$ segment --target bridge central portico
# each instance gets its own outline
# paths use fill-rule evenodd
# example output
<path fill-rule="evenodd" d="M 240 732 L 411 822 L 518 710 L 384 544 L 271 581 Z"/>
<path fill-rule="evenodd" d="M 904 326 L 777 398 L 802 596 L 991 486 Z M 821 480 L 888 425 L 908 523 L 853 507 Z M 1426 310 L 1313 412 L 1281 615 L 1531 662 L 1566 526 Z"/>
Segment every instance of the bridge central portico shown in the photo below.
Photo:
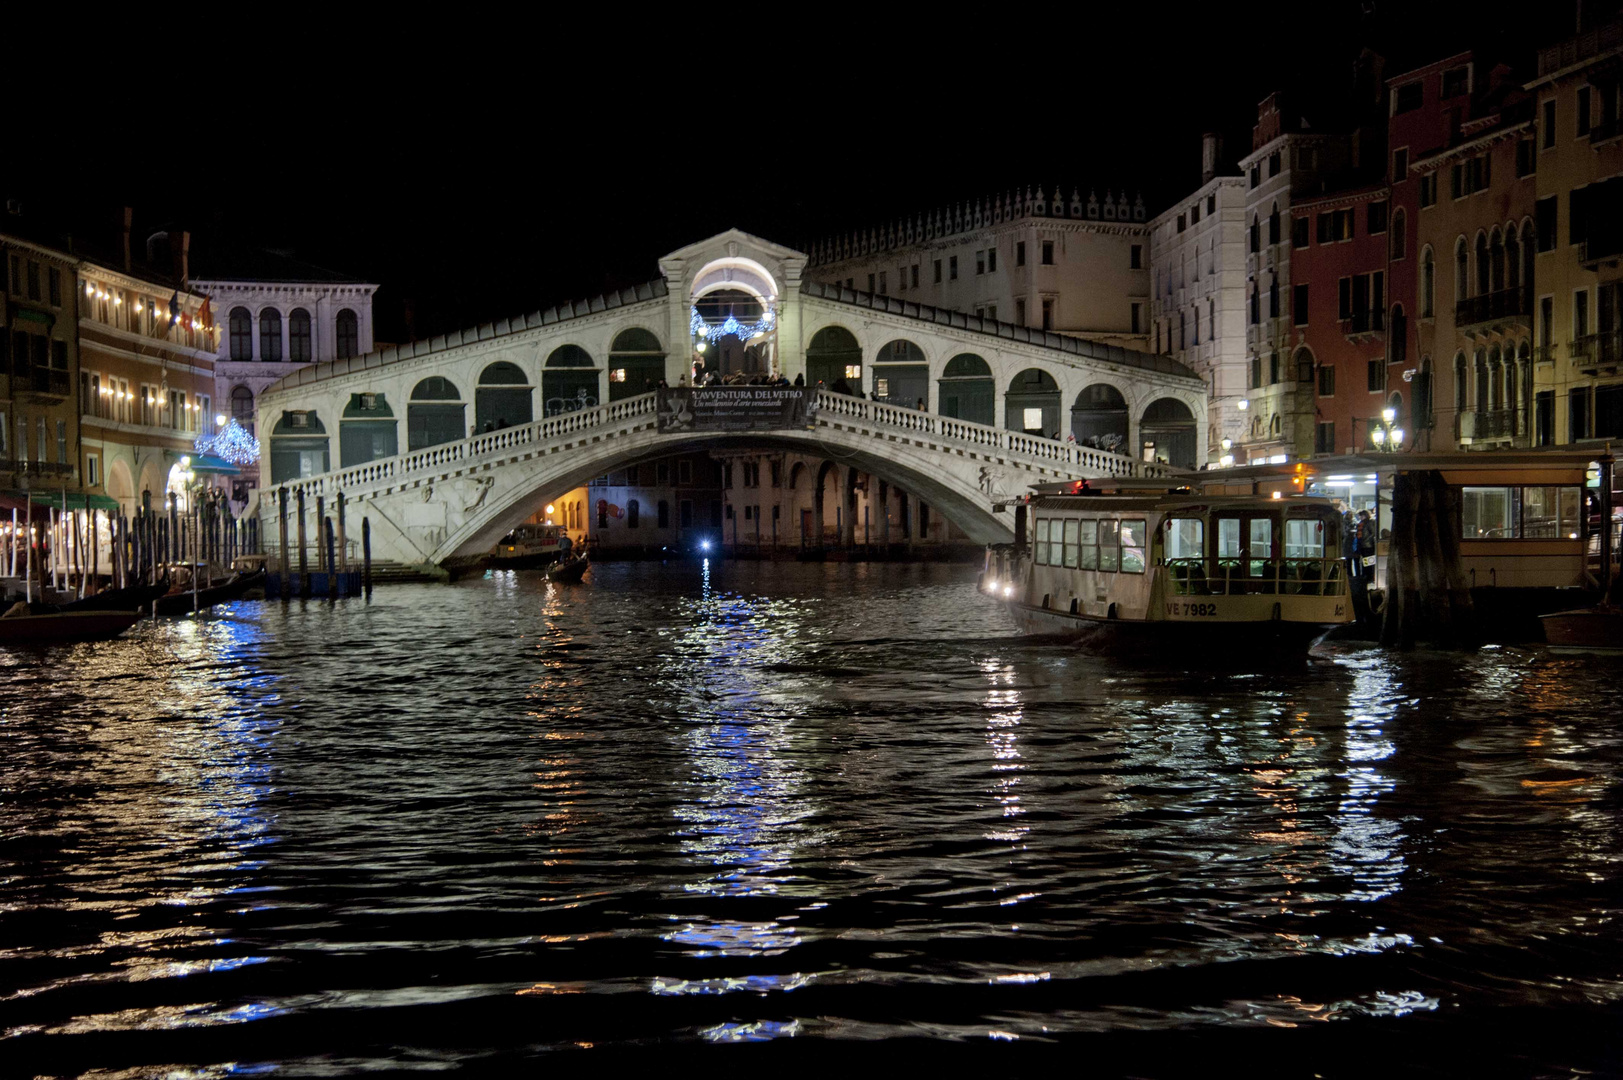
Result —
<path fill-rule="evenodd" d="M 1204 386 L 1189 370 L 1155 357 L 799 279 L 806 256 L 733 230 L 660 259 L 662 279 L 636 289 L 295 372 L 260 396 L 261 472 L 273 486 L 350 499 L 354 515 L 371 519 L 375 555 L 404 562 L 442 564 L 481 555 L 543 500 L 622 466 L 682 450 L 751 445 L 830 455 L 914 493 L 978 542 L 1012 537 L 1007 517 L 991 512 L 992 500 L 1040 481 L 1140 474 L 1154 465 L 1065 438 L 1061 403 L 1072 400 L 1072 436 L 1103 418 L 1114 425 L 1113 447 L 1147 445 L 1164 431 L 1184 466 L 1204 458 Z M 819 389 L 807 428 L 794 430 L 660 433 L 651 388 L 682 385 L 718 369 L 735 379 L 800 378 Z M 272 498 L 261 502 L 263 536 L 278 535 Z M 996 424 L 996 386 L 1004 391 L 1004 424 Z"/>

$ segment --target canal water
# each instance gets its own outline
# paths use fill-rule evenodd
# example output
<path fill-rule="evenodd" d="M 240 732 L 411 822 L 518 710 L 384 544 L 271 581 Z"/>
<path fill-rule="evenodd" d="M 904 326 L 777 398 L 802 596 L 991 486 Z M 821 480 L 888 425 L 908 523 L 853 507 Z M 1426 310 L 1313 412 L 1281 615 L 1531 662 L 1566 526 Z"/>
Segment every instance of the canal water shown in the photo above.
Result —
<path fill-rule="evenodd" d="M 1610 1073 L 1623 1067 L 1622 746 L 1615 666 L 1527 649 L 1397 655 L 1340 645 L 1297 660 L 1099 657 L 1014 637 L 1008 616 L 975 591 L 973 568 L 935 565 L 621 564 L 594 567 L 585 586 L 556 588 L 532 572 L 379 590 L 371 601 L 239 604 L 210 619 L 146 623 L 115 643 L 0 655 L 0 1073 L 101 1076 L 334 1075 L 459 1065 L 502 1071 L 561 1050 L 717 1053 L 712 1044 L 761 1043 L 732 1053 L 871 1054 L 870 1040 L 905 1039 L 917 1051 L 1017 1053 L 1056 1041 L 1095 1067 L 1163 1075 L 1237 1056 L 1253 1074 L 1333 1075 L 1429 1069 L 1441 1075 Z"/>

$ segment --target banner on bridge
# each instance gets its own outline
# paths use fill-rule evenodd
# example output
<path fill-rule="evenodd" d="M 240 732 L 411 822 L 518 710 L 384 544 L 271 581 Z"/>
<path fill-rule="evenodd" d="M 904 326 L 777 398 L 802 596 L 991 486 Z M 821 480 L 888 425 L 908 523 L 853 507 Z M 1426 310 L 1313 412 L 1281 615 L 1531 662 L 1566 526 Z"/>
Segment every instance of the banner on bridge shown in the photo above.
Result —
<path fill-rule="evenodd" d="M 805 429 L 813 424 L 816 406 L 816 389 L 811 387 L 739 385 L 703 387 L 667 387 L 656 390 L 657 430 L 661 433 L 698 432 L 724 432 Z"/>

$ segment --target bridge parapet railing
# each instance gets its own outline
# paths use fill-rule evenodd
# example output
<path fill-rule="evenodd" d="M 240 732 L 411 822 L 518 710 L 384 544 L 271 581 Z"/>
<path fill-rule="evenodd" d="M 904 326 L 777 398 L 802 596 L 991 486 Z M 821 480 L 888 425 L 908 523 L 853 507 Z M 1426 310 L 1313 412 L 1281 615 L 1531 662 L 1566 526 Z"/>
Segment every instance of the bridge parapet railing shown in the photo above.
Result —
<path fill-rule="evenodd" d="M 1167 467 L 1137 461 L 1125 455 L 907 408 L 823 390 L 818 395 L 818 412 L 863 419 L 898 428 L 937 435 L 942 438 L 978 446 L 994 447 L 1035 459 L 1069 464 L 1111 476 L 1165 476 L 1175 471 Z"/>

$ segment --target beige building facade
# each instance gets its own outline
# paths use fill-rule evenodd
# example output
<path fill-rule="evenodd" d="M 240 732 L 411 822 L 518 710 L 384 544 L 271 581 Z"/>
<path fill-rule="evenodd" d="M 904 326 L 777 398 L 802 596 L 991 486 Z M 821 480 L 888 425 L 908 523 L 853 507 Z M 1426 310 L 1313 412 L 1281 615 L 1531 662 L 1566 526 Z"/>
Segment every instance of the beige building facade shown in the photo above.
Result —
<path fill-rule="evenodd" d="M 1535 441 L 1541 445 L 1582 443 L 1623 437 L 1623 18 L 1539 51 L 1537 77 L 1525 87 L 1534 95 L 1537 133 L 1535 222 L 1538 236 L 1535 278 L 1537 307 L 1533 375 Z"/>
<path fill-rule="evenodd" d="M 1149 232 L 1142 198 L 1106 192 L 1104 196 L 1027 189 L 1026 194 L 1014 193 L 814 245 L 806 271 L 806 279 L 1013 324 L 1143 351 L 1149 343 Z"/>

